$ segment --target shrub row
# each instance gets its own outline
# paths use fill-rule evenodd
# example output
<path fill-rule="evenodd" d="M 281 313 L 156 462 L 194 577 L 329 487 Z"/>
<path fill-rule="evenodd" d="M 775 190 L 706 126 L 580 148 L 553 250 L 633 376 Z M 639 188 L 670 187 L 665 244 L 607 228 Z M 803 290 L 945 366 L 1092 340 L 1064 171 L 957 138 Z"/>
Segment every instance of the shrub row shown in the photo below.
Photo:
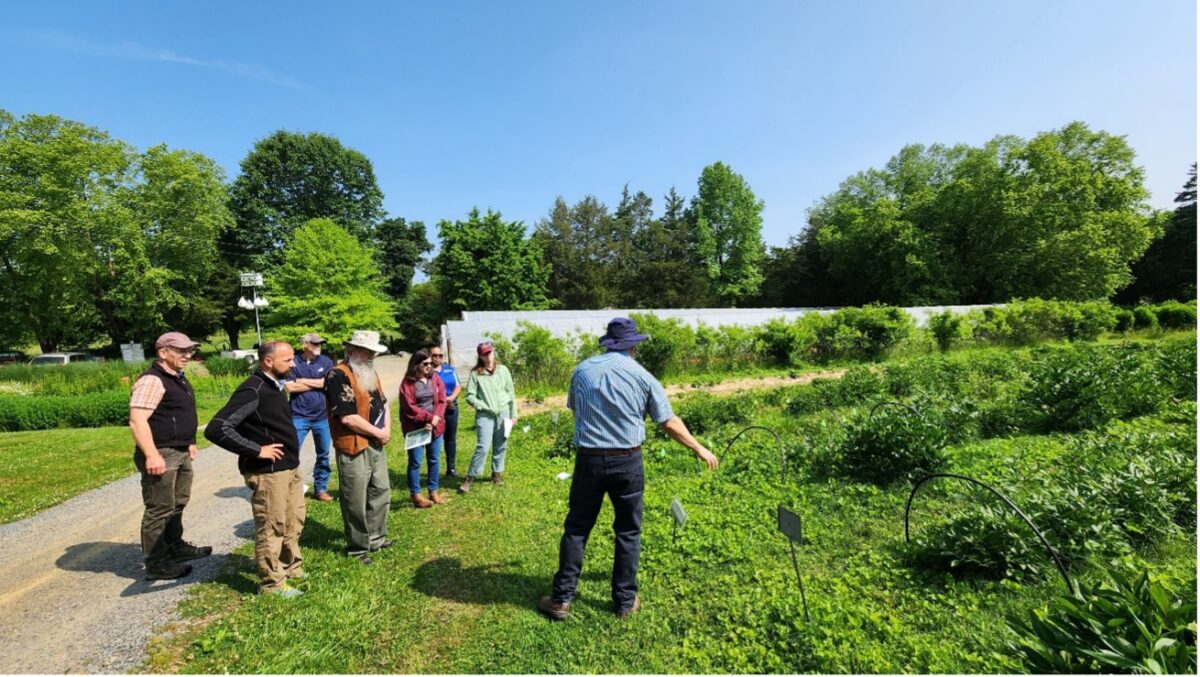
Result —
<path fill-rule="evenodd" d="M 1168 432 L 1119 427 L 1115 430 L 1072 438 L 1064 451 L 1062 472 L 1043 480 L 1037 488 L 1013 497 L 1045 535 L 1069 567 L 1093 557 L 1113 557 L 1157 541 L 1169 534 L 1194 527 L 1196 458 L 1194 430 Z M 910 550 L 910 562 L 921 567 L 960 576 L 1019 579 L 1040 574 L 1053 564 L 1026 524 L 991 497 L 981 497 L 946 524 L 920 531 Z"/>
<path fill-rule="evenodd" d="M 0 431 L 14 431 L 41 430 L 57 428 L 91 428 L 126 424 L 129 416 L 129 394 L 121 392 L 102 392 L 76 396 L 0 396 Z"/>
<path fill-rule="evenodd" d="M 30 385 L 33 392 L 39 395 L 71 396 L 110 391 L 123 390 L 128 393 L 132 383 L 148 366 L 150 362 L 130 363 L 111 361 L 102 363 L 88 362 L 57 366 L 8 365 L 0 368 L 0 381 L 25 383 Z"/>

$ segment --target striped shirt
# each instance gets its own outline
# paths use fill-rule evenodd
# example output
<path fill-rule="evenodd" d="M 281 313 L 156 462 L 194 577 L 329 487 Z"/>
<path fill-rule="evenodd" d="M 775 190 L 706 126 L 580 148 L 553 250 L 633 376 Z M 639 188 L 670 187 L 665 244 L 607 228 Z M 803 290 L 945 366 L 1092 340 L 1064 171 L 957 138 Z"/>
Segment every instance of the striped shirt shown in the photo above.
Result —
<path fill-rule="evenodd" d="M 637 447 L 643 443 L 646 436 L 644 420 L 647 415 L 657 424 L 662 424 L 671 419 L 674 415 L 664 389 L 658 380 L 626 353 L 613 351 L 590 358 L 579 364 L 572 376 L 566 405 L 575 413 L 575 442 L 576 447 L 616 449 Z"/>

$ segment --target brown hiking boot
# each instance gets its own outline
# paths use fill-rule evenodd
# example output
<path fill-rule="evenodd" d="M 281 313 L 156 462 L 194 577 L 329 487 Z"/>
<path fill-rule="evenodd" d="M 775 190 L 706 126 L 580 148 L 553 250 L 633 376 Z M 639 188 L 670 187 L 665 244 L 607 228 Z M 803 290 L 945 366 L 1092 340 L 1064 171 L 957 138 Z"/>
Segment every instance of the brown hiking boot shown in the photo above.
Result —
<path fill-rule="evenodd" d="M 616 612 L 617 618 L 623 620 L 639 612 L 641 608 L 640 597 L 635 595 L 635 599 L 630 607 L 624 610 Z"/>
<path fill-rule="evenodd" d="M 504 482 L 502 477 L 502 473 L 498 472 L 493 472 L 491 476 L 491 482 L 496 486 L 503 486 Z"/>
<path fill-rule="evenodd" d="M 411 496 L 413 504 L 417 508 L 430 508 L 434 503 L 428 499 L 419 494 L 412 494 Z"/>
<path fill-rule="evenodd" d="M 468 476 L 462 483 L 457 490 L 460 494 L 468 493 L 471 489 L 474 479 L 472 476 Z"/>
<path fill-rule="evenodd" d="M 434 491 L 430 491 L 429 494 L 430 501 L 434 504 L 446 504 L 446 499 L 438 492 Z"/>
<path fill-rule="evenodd" d="M 537 607 L 539 611 L 554 620 L 564 620 L 570 615 L 570 602 L 556 602 L 549 596 L 542 596 L 539 600 Z"/>

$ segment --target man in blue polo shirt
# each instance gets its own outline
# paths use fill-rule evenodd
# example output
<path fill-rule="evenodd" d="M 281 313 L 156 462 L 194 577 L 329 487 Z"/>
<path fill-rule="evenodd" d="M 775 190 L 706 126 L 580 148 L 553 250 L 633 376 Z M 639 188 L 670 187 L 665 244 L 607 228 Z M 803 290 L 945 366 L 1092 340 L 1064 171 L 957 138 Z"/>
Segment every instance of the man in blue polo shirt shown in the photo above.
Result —
<path fill-rule="evenodd" d="M 331 471 L 330 459 L 331 447 L 331 435 L 327 415 L 326 397 L 324 391 L 325 377 L 334 367 L 333 361 L 321 352 L 326 340 L 315 333 L 308 333 L 302 337 L 303 352 L 295 361 L 294 367 L 288 376 L 286 388 L 291 397 L 290 406 L 293 423 L 297 431 L 298 443 L 302 446 L 309 431 L 313 433 L 316 458 L 313 473 L 313 499 L 329 503 L 334 498 L 327 492 Z"/>
<path fill-rule="evenodd" d="M 559 552 L 559 568 L 552 581 L 552 593 L 539 599 L 538 610 L 555 620 L 567 619 L 583 564 L 585 546 L 607 494 L 613 506 L 615 544 L 612 577 L 613 608 L 618 618 L 626 618 L 640 610 L 637 575 L 640 554 L 644 480 L 644 472 L 641 446 L 646 437 L 644 420 L 647 415 L 671 438 L 689 449 L 710 469 L 718 467 L 718 459 L 691 435 L 683 421 L 674 414 L 661 383 L 635 360 L 637 344 L 650 337 L 639 333 L 635 322 L 628 318 L 613 318 L 599 344 L 608 351 L 579 363 L 571 378 L 566 404 L 574 413 L 576 458 Z"/>

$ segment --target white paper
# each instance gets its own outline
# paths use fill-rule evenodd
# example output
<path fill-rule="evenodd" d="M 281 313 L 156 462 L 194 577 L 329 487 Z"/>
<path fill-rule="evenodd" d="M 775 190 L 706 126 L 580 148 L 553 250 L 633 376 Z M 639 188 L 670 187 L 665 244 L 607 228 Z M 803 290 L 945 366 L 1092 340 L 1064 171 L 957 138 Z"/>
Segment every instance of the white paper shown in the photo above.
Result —
<path fill-rule="evenodd" d="M 432 432 L 423 428 L 405 434 L 405 450 L 411 449 L 416 447 L 425 445 L 430 443 L 432 439 Z"/>
<path fill-rule="evenodd" d="M 514 419 L 506 418 L 503 423 L 504 435 L 507 439 L 510 435 L 514 425 Z"/>
<path fill-rule="evenodd" d="M 571 474 L 567 472 L 561 472 L 556 476 L 556 480 L 563 481 L 571 478 Z"/>

